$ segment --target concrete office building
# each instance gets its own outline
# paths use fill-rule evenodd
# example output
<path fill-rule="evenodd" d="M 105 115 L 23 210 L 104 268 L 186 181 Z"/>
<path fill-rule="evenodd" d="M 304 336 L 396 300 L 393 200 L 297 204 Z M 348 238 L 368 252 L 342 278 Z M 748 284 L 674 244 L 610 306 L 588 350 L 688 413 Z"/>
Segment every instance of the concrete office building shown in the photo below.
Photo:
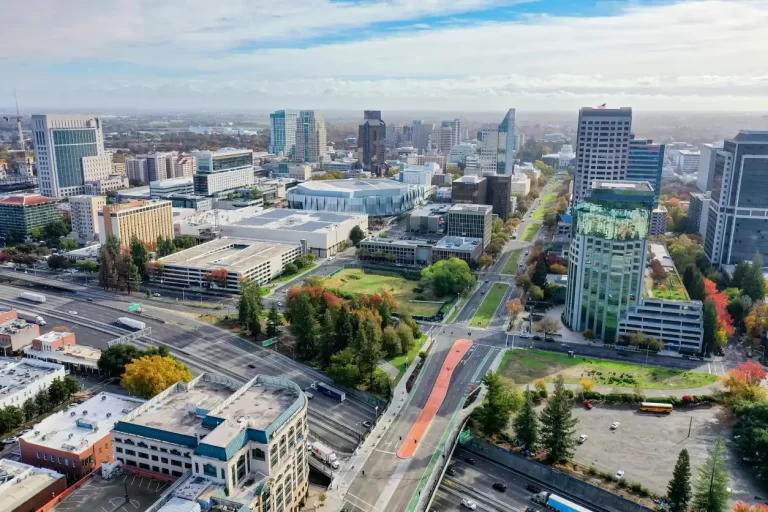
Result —
<path fill-rule="evenodd" d="M 430 203 L 422 207 L 414 209 L 410 214 L 409 219 L 409 227 L 410 231 L 425 234 L 445 234 L 447 230 L 447 214 L 451 205 Z"/>
<path fill-rule="evenodd" d="M 366 110 L 364 113 L 364 119 L 359 125 L 357 144 L 358 149 L 362 151 L 362 160 L 363 168 L 370 171 L 374 165 L 383 164 L 385 156 L 386 123 L 381 119 L 381 111 Z"/>
<path fill-rule="evenodd" d="M 659 202 L 663 167 L 664 162 L 665 148 L 665 144 L 653 144 L 653 140 L 649 139 L 645 139 L 635 138 L 634 134 L 630 134 L 629 151 L 626 174 L 626 181 L 645 181 L 650 183 L 655 193 L 654 205 L 658 206 Z"/>
<path fill-rule="evenodd" d="M 105 178 L 97 181 L 93 181 L 85 183 L 84 188 L 84 195 L 105 195 L 110 192 L 124 189 L 129 187 L 129 179 L 118 174 L 111 174 Z"/>
<path fill-rule="evenodd" d="M 702 351 L 703 341 L 703 304 L 699 301 L 681 301 L 643 298 L 635 304 L 630 306 L 624 316 L 619 320 L 617 334 L 621 336 L 630 336 L 637 331 L 665 342 L 665 350 L 691 354 L 698 354 Z"/>
<path fill-rule="evenodd" d="M 270 115 L 270 140 L 269 153 L 283 157 L 291 158 L 295 152 L 296 142 L 298 111 L 294 110 L 278 110 Z"/>
<path fill-rule="evenodd" d="M 21 407 L 26 400 L 34 397 L 41 391 L 47 389 L 55 378 L 64 378 L 65 371 L 63 366 L 41 361 L 21 359 L 0 358 L 0 388 L 3 392 L 0 396 L 0 408 L 11 406 Z"/>
<path fill-rule="evenodd" d="M 450 120 L 442 121 L 441 126 L 439 149 L 442 153 L 449 153 L 453 147 L 458 145 L 461 141 L 461 120 L 457 117 L 456 119 Z"/>
<path fill-rule="evenodd" d="M 411 134 L 413 147 L 420 153 L 425 153 L 430 147 L 432 136 L 435 126 L 431 123 L 426 123 L 422 120 L 413 120 L 412 125 Z"/>
<path fill-rule="evenodd" d="M 126 415 L 113 428 L 115 455 L 125 466 L 160 475 L 179 478 L 186 471 L 209 480 L 221 488 L 220 492 L 236 509 L 281 511 L 297 509 L 308 488 L 308 452 L 307 399 L 299 386 L 285 379 L 258 375 L 243 385 L 227 377 L 205 372 L 188 383 L 177 383 Z"/>
<path fill-rule="evenodd" d="M 159 259 L 164 266 L 161 278 L 164 285 L 184 287 L 207 287 L 235 292 L 239 292 L 241 283 L 247 279 L 261 284 L 266 283 L 283 273 L 285 265 L 292 262 L 303 254 L 304 250 L 300 244 L 293 244 L 231 238 L 224 237 L 210 241 Z M 220 269 L 227 270 L 226 278 L 219 279 L 216 273 Z"/>
<path fill-rule="evenodd" d="M 678 168 L 683 175 L 692 174 L 698 171 L 700 159 L 700 152 L 697 150 L 691 150 L 685 149 L 678 151 L 677 159 L 678 163 Z"/>
<path fill-rule="evenodd" d="M 301 110 L 297 121 L 296 138 L 296 148 L 293 157 L 293 161 L 298 162 L 323 162 L 326 158 L 327 152 L 326 129 L 324 120 L 320 115 L 310 110 Z"/>
<path fill-rule="evenodd" d="M 481 172 L 493 172 L 510 175 L 514 173 L 515 135 L 515 109 L 509 109 L 505 117 L 499 125 L 481 129 L 479 135 L 478 155 Z"/>
<path fill-rule="evenodd" d="M 614 109 L 584 107 L 579 110 L 573 195 L 572 204 L 577 205 L 588 196 L 594 181 L 625 181 L 629 155 L 629 149 L 632 118 L 632 109 L 625 107 Z"/>
<path fill-rule="evenodd" d="M 448 157 L 448 162 L 455 165 L 466 162 L 467 157 L 472 156 L 477 157 L 477 144 L 473 143 L 461 143 L 453 146 L 450 150 Z"/>
<path fill-rule="evenodd" d="M 723 149 L 723 141 L 711 143 L 704 143 L 699 145 L 699 151 L 700 153 L 696 184 L 699 191 L 705 193 L 712 190 L 715 163 L 718 150 Z"/>
<path fill-rule="evenodd" d="M 578 203 L 574 209 L 576 217 L 576 229 L 568 249 L 568 283 L 565 308 L 562 318 L 565 325 L 575 331 L 591 330 L 597 338 L 610 343 L 616 339 L 619 319 L 635 304 L 642 293 L 647 246 L 654 192 L 647 182 L 620 182 L 595 180 L 592 185 L 590 196 Z"/>
<path fill-rule="evenodd" d="M 127 176 L 129 180 L 139 182 L 147 183 L 149 180 L 149 175 L 147 167 L 147 160 L 144 158 L 126 158 Z"/>
<path fill-rule="evenodd" d="M 11 235 L 22 238 L 31 235 L 33 229 L 37 227 L 42 228 L 51 222 L 60 218 L 58 210 L 58 201 L 50 197 L 34 194 L 29 195 L 13 195 L 0 199 L 0 233 L 6 236 Z"/>
<path fill-rule="evenodd" d="M 169 195 L 194 195 L 194 183 L 192 177 L 179 177 L 150 182 L 150 197 L 154 198 L 158 198 Z"/>
<path fill-rule="evenodd" d="M 462 204 L 455 204 L 448 211 L 448 221 L 447 232 L 448 236 L 456 237 L 477 238 L 482 240 L 482 250 L 489 245 L 491 239 L 492 219 L 492 207 L 488 205 Z"/>
<path fill-rule="evenodd" d="M 513 180 L 518 181 L 511 175 L 504 175 L 493 173 L 487 173 L 483 176 L 464 176 L 452 182 L 452 188 L 451 199 L 453 204 L 478 204 L 491 205 L 494 213 L 504 220 L 509 219 L 515 209 L 516 201 L 512 193 Z"/>
<path fill-rule="evenodd" d="M 344 180 L 309 181 L 301 183 L 286 192 L 289 207 L 297 209 L 349 213 L 358 213 L 373 216 L 390 216 L 402 213 L 425 201 L 429 195 L 432 187 L 402 184 L 391 180 L 375 180 L 350 179 Z"/>
<path fill-rule="evenodd" d="M 527 196 L 530 192 L 531 184 L 531 180 L 527 175 L 523 174 L 513 174 L 510 176 L 511 194 L 513 196 L 517 196 L 522 197 Z"/>
<path fill-rule="evenodd" d="M 765 261 L 768 261 L 768 131 L 742 131 L 732 139 L 724 141 L 723 149 L 717 151 L 712 184 L 711 202 L 708 213 L 707 230 L 705 240 L 705 255 L 713 265 L 734 265 L 743 260 L 752 260 L 756 252 L 760 253 Z"/>
<path fill-rule="evenodd" d="M 197 172 L 194 178 L 194 191 L 195 195 L 212 196 L 221 195 L 240 188 L 251 187 L 254 183 L 253 150 L 224 148 L 216 151 L 199 151 L 193 152 L 197 165 Z"/>
<path fill-rule="evenodd" d="M 111 430 L 117 421 L 127 413 L 141 405 L 145 402 L 139 399 L 105 392 L 101 392 L 84 402 L 69 406 L 67 411 L 60 411 L 44 419 L 33 427 L 33 431 L 21 436 L 19 442 L 22 462 L 39 467 L 44 467 L 66 475 L 68 481 L 71 485 L 100 467 L 103 462 L 114 463 L 114 455 Z"/>
<path fill-rule="evenodd" d="M 47 197 L 60 198 L 83 194 L 85 182 L 95 181 L 111 173 L 111 155 L 104 150 L 102 126 L 100 118 L 88 115 L 32 115 L 32 134 L 35 151 L 35 159 L 38 173 L 40 192 Z"/>
<path fill-rule="evenodd" d="M 697 233 L 705 237 L 707 231 L 708 217 L 711 200 L 711 192 L 704 193 L 692 193 L 690 197 L 688 213 L 688 220 L 689 226 Z"/>
<path fill-rule="evenodd" d="M 100 373 L 98 362 L 101 356 L 101 350 L 87 346 L 77 345 L 75 334 L 71 332 L 50 331 L 33 339 L 31 344 L 25 346 L 21 349 L 25 357 L 62 365 L 67 371 L 76 371 L 80 373 Z"/>
<path fill-rule="evenodd" d="M 659 236 L 665 234 L 667 227 L 667 218 L 668 212 L 667 208 L 661 205 L 652 210 L 651 217 L 650 236 Z"/>
<path fill-rule="evenodd" d="M 438 240 L 418 240 L 389 239 L 374 237 L 363 240 L 360 244 L 357 255 L 360 260 L 378 263 L 423 267 L 440 260 L 455 257 L 462 259 L 474 268 L 483 251 L 482 240 L 477 238 L 446 236 Z"/>
<path fill-rule="evenodd" d="M 103 245 L 111 233 L 118 238 L 122 249 L 128 249 L 132 240 L 135 236 L 146 245 L 155 245 L 159 236 L 168 237 L 174 237 L 172 202 L 165 200 L 146 200 L 118 204 L 106 205 L 98 212 L 99 230 L 99 240 Z"/>
<path fill-rule="evenodd" d="M 5 306 L 0 306 L 0 347 L 6 356 L 21 350 L 24 346 L 32 344 L 34 339 L 39 335 L 39 326 L 33 323 L 29 323 L 22 319 L 18 318 L 17 311 L 13 308 Z"/>
<path fill-rule="evenodd" d="M 36 467 L 9 459 L 0 459 L 0 502 L 5 512 L 28 512 L 40 510 L 48 503 L 66 491 L 67 487 L 66 478 L 61 474 L 51 470 Z"/>

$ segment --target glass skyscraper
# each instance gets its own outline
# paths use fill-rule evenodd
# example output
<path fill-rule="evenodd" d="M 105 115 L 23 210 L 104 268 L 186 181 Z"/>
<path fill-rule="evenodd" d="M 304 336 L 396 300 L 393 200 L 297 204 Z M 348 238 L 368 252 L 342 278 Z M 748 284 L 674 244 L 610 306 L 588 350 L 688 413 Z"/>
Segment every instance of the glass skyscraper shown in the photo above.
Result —
<path fill-rule="evenodd" d="M 654 144 L 652 139 L 635 138 L 634 134 L 630 134 L 629 151 L 626 174 L 626 181 L 646 181 L 650 183 L 654 190 L 654 207 L 658 206 L 660 197 L 660 192 L 665 149 L 665 144 Z"/>
<path fill-rule="evenodd" d="M 641 297 L 651 215 L 655 192 L 647 182 L 594 181 L 590 195 L 575 206 L 576 228 L 569 249 L 569 262 L 566 304 L 562 319 L 565 325 L 575 331 L 592 330 L 596 337 L 605 341 L 615 341 L 619 318 Z"/>

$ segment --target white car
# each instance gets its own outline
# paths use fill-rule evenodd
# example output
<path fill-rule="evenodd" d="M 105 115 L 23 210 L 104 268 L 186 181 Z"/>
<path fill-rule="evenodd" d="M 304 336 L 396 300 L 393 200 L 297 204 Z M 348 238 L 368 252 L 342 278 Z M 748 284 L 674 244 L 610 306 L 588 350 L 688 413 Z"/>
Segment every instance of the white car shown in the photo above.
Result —
<path fill-rule="evenodd" d="M 467 498 L 465 498 L 461 500 L 461 505 L 471 510 L 475 510 L 477 508 L 477 504 L 472 500 Z"/>
<path fill-rule="evenodd" d="M 73 315 L 77 315 L 78 314 L 77 311 L 69 311 L 69 314 Z"/>
<path fill-rule="evenodd" d="M 161 297 L 161 294 L 157 293 L 153 293 L 152 296 L 155 297 Z"/>
<path fill-rule="evenodd" d="M 618 480 L 622 479 L 625 473 L 623 470 L 618 470 L 615 475 L 615 478 Z"/>
<path fill-rule="evenodd" d="M 588 435 L 583 434 L 578 438 L 578 442 L 581 444 L 582 444 L 588 439 Z"/>
<path fill-rule="evenodd" d="M 18 442 L 18 437 L 13 436 L 15 437 L 10 437 L 4 440 L 3 443 L 4 444 L 8 445 L 9 444 L 13 444 Z"/>
<path fill-rule="evenodd" d="M 611 430 L 617 430 L 620 426 L 620 422 L 613 422 L 610 427 Z"/>

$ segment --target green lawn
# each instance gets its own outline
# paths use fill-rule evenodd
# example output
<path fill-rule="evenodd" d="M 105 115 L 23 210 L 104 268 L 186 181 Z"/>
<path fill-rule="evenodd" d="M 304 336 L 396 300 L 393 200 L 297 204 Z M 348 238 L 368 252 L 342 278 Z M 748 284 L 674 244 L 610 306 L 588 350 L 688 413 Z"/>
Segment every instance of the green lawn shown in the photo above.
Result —
<path fill-rule="evenodd" d="M 718 376 L 710 374 L 644 366 L 592 358 L 580 357 L 569 358 L 566 354 L 557 354 L 544 351 L 524 349 L 525 350 L 510 350 L 505 355 L 500 368 L 503 375 L 522 385 L 539 379 L 552 380 L 555 374 L 563 374 L 566 383 L 577 384 L 583 379 L 590 379 L 598 386 L 624 387 L 632 388 L 638 383 L 642 389 L 685 389 L 696 388 L 715 383 L 719 380 Z"/>
<path fill-rule="evenodd" d="M 503 299 L 510 285 L 499 283 L 493 285 L 470 322 L 470 326 L 486 328 L 490 323 L 499 305 Z"/>
<path fill-rule="evenodd" d="M 402 354 L 390 359 L 385 359 L 398 369 L 399 372 L 394 384 L 396 385 L 405 372 L 408 366 L 420 352 L 423 345 L 427 339 L 427 335 L 422 335 L 422 337 L 414 343 L 414 345 L 407 354 Z"/>
<path fill-rule="evenodd" d="M 367 295 L 387 291 L 398 303 L 398 312 L 414 315 L 432 316 L 437 313 L 444 300 L 424 296 L 421 300 L 436 301 L 432 302 L 414 302 L 415 297 L 425 295 L 414 292 L 418 285 L 418 281 L 409 280 L 396 273 L 378 272 L 372 272 L 361 269 L 345 269 L 325 281 L 325 286 L 334 289 L 338 289 L 351 294 Z"/>
<path fill-rule="evenodd" d="M 298 272 L 296 274 L 284 275 L 279 276 L 271 281 L 272 284 L 276 284 L 284 282 L 290 280 L 308 272 L 316 267 L 317 265 L 316 263 L 312 263 L 312 264 L 302 269 Z"/>
<path fill-rule="evenodd" d="M 545 204 L 550 204 L 555 202 L 557 200 L 557 196 L 556 193 L 546 193 L 542 198 L 541 203 L 547 205 Z"/>
<path fill-rule="evenodd" d="M 537 234 L 541 227 L 541 224 L 530 224 L 526 229 L 522 236 L 521 240 L 523 241 L 530 242 L 534 240 Z"/>
<path fill-rule="evenodd" d="M 502 271 L 502 274 L 506 274 L 513 275 L 517 274 L 517 269 L 520 262 L 519 260 L 522 253 L 522 249 L 516 249 L 518 250 L 513 250 L 509 258 Z"/>
<path fill-rule="evenodd" d="M 532 218 L 534 220 L 544 220 L 545 217 L 548 212 L 551 211 L 551 208 L 544 207 L 540 207 L 536 209 Z"/>

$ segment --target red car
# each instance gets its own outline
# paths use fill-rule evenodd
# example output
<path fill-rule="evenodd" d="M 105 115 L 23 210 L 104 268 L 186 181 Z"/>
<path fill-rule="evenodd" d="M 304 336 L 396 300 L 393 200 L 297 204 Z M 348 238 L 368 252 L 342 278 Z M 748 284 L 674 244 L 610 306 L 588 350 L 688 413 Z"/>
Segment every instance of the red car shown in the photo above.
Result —
<path fill-rule="evenodd" d="M 591 410 L 593 407 L 593 405 L 591 401 L 586 401 L 585 404 L 586 409 Z"/>

